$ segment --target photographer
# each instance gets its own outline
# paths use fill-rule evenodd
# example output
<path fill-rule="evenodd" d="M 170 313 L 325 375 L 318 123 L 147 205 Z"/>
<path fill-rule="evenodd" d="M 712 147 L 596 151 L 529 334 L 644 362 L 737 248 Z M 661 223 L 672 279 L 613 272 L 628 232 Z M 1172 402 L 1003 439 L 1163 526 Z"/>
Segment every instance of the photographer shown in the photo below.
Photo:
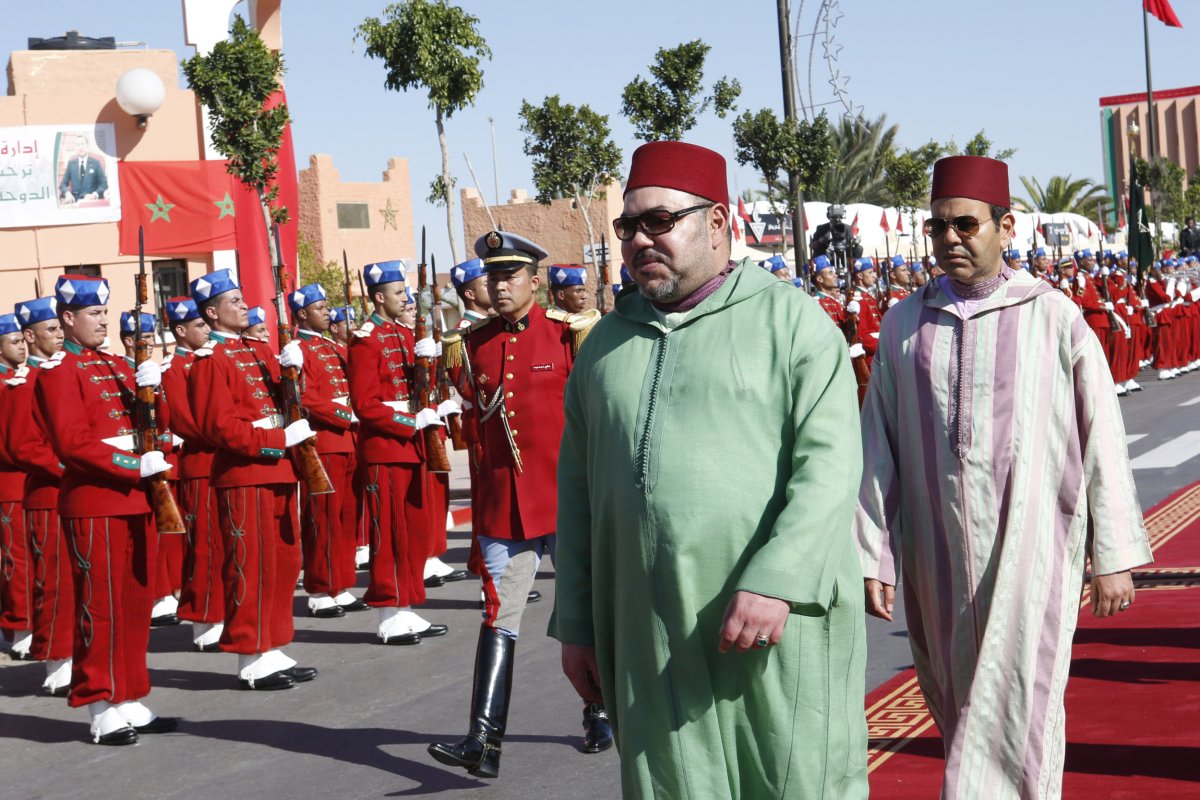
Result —
<path fill-rule="evenodd" d="M 861 257 L 863 252 L 861 244 L 852 234 L 852 230 L 845 222 L 846 208 L 841 204 L 831 204 L 827 210 L 828 222 L 820 224 L 815 230 L 810 243 L 811 256 L 827 255 L 836 263 L 841 257 L 834 257 L 838 254 L 845 254 L 844 258 L 853 259 Z"/>

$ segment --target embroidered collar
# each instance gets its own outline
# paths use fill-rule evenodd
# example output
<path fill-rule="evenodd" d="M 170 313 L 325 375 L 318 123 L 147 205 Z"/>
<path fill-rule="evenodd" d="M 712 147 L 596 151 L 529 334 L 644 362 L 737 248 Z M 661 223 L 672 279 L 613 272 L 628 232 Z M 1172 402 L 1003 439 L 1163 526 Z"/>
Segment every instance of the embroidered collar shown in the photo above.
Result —
<path fill-rule="evenodd" d="M 519 332 L 523 331 L 529 327 L 529 321 L 530 315 L 528 314 L 515 322 L 511 322 L 505 318 L 501 317 L 504 332 Z"/>
<path fill-rule="evenodd" d="M 64 348 L 66 352 L 76 355 L 82 355 L 86 348 L 72 341 L 66 340 L 64 343 Z"/>
<path fill-rule="evenodd" d="M 224 343 L 236 340 L 241 338 L 240 334 L 214 330 L 210 330 L 209 338 L 219 343 Z"/>
<path fill-rule="evenodd" d="M 27 359 L 27 364 L 31 367 L 39 367 L 42 363 L 46 361 L 47 359 L 33 355 L 29 355 Z"/>

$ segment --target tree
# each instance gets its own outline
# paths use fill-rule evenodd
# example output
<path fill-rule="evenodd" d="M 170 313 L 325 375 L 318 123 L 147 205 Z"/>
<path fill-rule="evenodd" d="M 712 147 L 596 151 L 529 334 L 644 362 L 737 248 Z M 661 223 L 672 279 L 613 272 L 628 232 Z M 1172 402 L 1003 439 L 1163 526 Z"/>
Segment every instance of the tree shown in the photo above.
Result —
<path fill-rule="evenodd" d="M 1044 188 L 1036 178 L 1019 177 L 1029 198 L 1012 198 L 1013 208 L 1027 212 L 1036 212 L 1047 214 L 1068 212 L 1079 214 L 1090 219 L 1097 219 L 1099 214 L 1099 205 L 1107 196 L 1103 188 L 1097 185 L 1090 179 L 1072 179 L 1071 175 L 1051 177 Z"/>
<path fill-rule="evenodd" d="M 886 124 L 886 114 L 865 123 L 843 117 L 831 131 L 835 155 L 821 179 L 814 187 L 810 196 L 814 199 L 832 203 L 869 203 L 884 205 L 887 201 L 887 188 L 885 180 L 885 169 L 894 153 L 894 143 L 898 130 L 897 126 Z"/>
<path fill-rule="evenodd" d="M 993 152 L 993 143 L 986 135 L 984 131 L 980 129 L 967 143 L 961 151 L 952 137 L 945 146 L 944 151 L 947 155 L 963 155 L 987 157 L 1002 161 L 1010 159 L 1016 153 L 1016 148 L 1007 148 Z"/>
<path fill-rule="evenodd" d="M 276 203 L 278 190 L 272 184 L 278 172 L 278 153 L 289 117 L 286 105 L 282 103 L 268 109 L 264 105 L 269 97 L 279 89 L 283 66 L 282 56 L 265 45 L 256 31 L 235 15 L 228 40 L 217 43 L 209 54 L 195 56 L 182 62 L 182 69 L 190 87 L 198 99 L 208 110 L 213 145 L 228 161 L 228 172 L 257 193 L 267 230 L 268 248 L 277 262 L 279 257 L 270 234 L 273 223 L 284 224 L 289 220 L 289 209 Z"/>
<path fill-rule="evenodd" d="M 653 81 L 638 76 L 624 87 L 621 113 L 634 125 L 636 137 L 644 141 L 679 140 L 697 124 L 697 117 L 711 106 L 721 120 L 732 110 L 741 91 L 739 80 L 722 77 L 713 84 L 712 93 L 701 98 L 704 62 L 711 47 L 698 39 L 670 49 L 660 48 L 649 68 Z"/>
<path fill-rule="evenodd" d="M 576 106 L 562 102 L 559 95 L 547 96 L 539 107 L 523 100 L 519 114 L 522 121 L 521 130 L 527 134 L 524 143 L 524 153 L 532 159 L 533 181 L 538 190 L 537 201 L 546 205 L 556 198 L 571 197 L 584 222 L 589 243 L 596 242 L 596 237 L 590 214 L 592 200 L 604 197 L 604 187 L 614 180 L 621 180 L 619 169 L 624 155 L 612 139 L 607 116 L 596 113 L 586 105 Z"/>
<path fill-rule="evenodd" d="M 433 191 L 441 190 L 446 209 L 448 234 L 454 263 L 462 262 L 455 224 L 455 208 L 452 194 L 454 185 L 445 130 L 445 121 L 456 112 L 472 105 L 483 84 L 481 58 L 491 59 L 491 51 L 477 29 L 479 20 L 458 7 L 448 5 L 446 0 L 407 0 L 407 2 L 388 4 L 381 18 L 369 17 L 356 28 L 355 39 L 366 42 L 366 56 L 382 60 L 387 68 L 385 87 L 396 92 L 423 87 L 426 91 L 430 108 L 434 111 L 442 162 L 441 176 L 430 186 Z"/>
<path fill-rule="evenodd" d="M 346 295 L 345 273 L 342 265 L 335 260 L 321 261 L 313 244 L 301 234 L 298 238 L 297 252 L 299 272 L 298 286 L 317 282 L 326 290 L 327 300 L 331 307 L 350 305 L 351 298 Z"/>
<path fill-rule="evenodd" d="M 914 150 L 906 150 L 900 153 L 893 152 L 886 162 L 884 180 L 889 203 L 897 208 L 909 210 L 909 228 L 910 232 L 916 229 L 915 209 L 926 205 L 930 195 L 930 182 L 932 165 L 942 154 L 945 147 L 935 142 L 931 141 L 925 145 Z"/>

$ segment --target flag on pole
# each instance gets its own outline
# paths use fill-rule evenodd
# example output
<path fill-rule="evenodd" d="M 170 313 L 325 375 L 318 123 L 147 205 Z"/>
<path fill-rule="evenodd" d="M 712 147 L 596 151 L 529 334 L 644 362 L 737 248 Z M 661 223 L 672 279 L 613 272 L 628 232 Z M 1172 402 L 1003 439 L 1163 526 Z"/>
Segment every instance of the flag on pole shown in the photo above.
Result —
<path fill-rule="evenodd" d="M 1129 187 L 1129 228 L 1127 234 L 1129 256 L 1137 260 L 1139 281 L 1144 278 L 1145 271 L 1154 259 L 1154 251 L 1149 228 L 1147 224 L 1144 203 L 1144 191 L 1135 170 L 1130 176 Z"/>
<path fill-rule="evenodd" d="M 1143 5 L 1145 10 L 1168 26 L 1182 28 L 1182 24 L 1171 7 L 1169 0 L 1144 0 Z"/>
<path fill-rule="evenodd" d="M 881 215 L 880 227 L 885 233 L 885 234 L 890 232 L 890 228 L 887 217 L 886 209 L 883 209 Z"/>
<path fill-rule="evenodd" d="M 856 210 L 855 216 L 851 224 L 851 232 L 852 236 L 857 236 L 859 233 L 858 222 L 859 214 Z"/>
<path fill-rule="evenodd" d="M 898 236 L 904 234 L 903 225 L 903 214 L 898 211 L 897 220 L 896 231 Z"/>
<path fill-rule="evenodd" d="M 145 230 L 145 253 L 160 255 L 175 255 L 233 249 L 236 245 L 236 218 L 234 180 L 227 174 L 225 160 L 204 161 L 120 161 L 119 173 L 122 186 L 119 231 L 119 252 L 123 255 L 135 255 L 139 252 L 138 229 Z"/>
<path fill-rule="evenodd" d="M 731 219 L 731 226 L 733 239 L 737 241 L 741 241 L 742 237 L 740 220 L 735 214 Z"/>
<path fill-rule="evenodd" d="M 742 198 L 738 197 L 738 216 L 746 223 L 750 223 L 752 219 L 747 211 Z"/>

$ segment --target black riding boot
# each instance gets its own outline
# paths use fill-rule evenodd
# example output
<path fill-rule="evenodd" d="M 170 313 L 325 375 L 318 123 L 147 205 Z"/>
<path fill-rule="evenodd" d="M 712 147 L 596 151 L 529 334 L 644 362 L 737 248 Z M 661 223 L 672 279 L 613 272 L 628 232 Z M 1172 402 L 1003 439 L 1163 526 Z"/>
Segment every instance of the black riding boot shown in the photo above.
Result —
<path fill-rule="evenodd" d="M 489 627 L 481 627 L 477 648 L 472 696 L 470 730 L 466 738 L 455 744 L 435 743 L 428 746 L 428 752 L 438 761 L 446 765 L 463 767 L 476 777 L 493 778 L 498 776 L 498 766 L 501 753 L 501 741 L 506 727 L 511 689 L 515 639 Z"/>
<path fill-rule="evenodd" d="M 584 740 L 581 749 L 583 753 L 598 753 L 609 749 L 613 743 L 613 734 L 605 706 L 601 703 L 589 703 L 584 706 L 583 715 Z"/>

